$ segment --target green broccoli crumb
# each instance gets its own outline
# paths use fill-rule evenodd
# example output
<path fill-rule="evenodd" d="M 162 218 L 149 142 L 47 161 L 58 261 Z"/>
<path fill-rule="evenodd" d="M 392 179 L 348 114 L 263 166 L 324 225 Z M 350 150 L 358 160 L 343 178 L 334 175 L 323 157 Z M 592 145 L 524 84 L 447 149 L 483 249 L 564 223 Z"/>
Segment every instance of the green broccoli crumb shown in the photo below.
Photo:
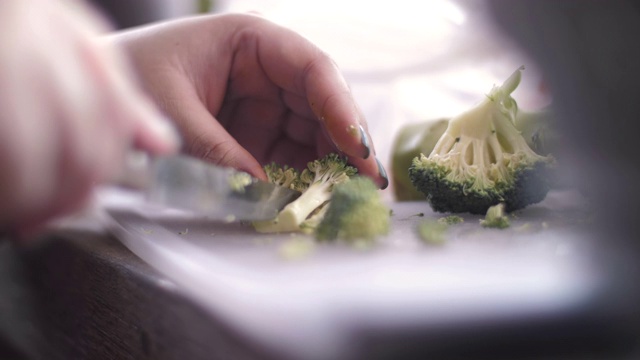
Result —
<path fill-rule="evenodd" d="M 438 222 L 441 223 L 449 225 L 453 225 L 461 223 L 465 222 L 464 221 L 464 220 L 461 216 L 455 215 L 451 215 L 449 216 L 443 217 L 438 219 Z"/>
<path fill-rule="evenodd" d="M 142 231 L 145 235 L 149 235 L 153 234 L 153 230 L 149 229 L 141 228 L 141 233 Z"/>
<path fill-rule="evenodd" d="M 292 261 L 293 260 L 300 260 L 306 258 L 314 252 L 315 246 L 314 242 L 310 239 L 305 237 L 293 237 L 283 242 L 279 249 L 279 254 L 283 259 Z"/>
<path fill-rule="evenodd" d="M 510 226 L 510 222 L 509 218 L 505 213 L 504 209 L 505 205 L 502 203 L 492 206 L 488 209 L 484 219 L 480 221 L 481 225 L 486 228 L 493 228 L 504 229 Z"/>
<path fill-rule="evenodd" d="M 417 227 L 417 231 L 420 238 L 423 242 L 428 244 L 435 245 L 439 245 L 443 244 L 446 240 L 446 233 L 450 225 L 431 219 L 427 219 L 420 222 Z"/>
<path fill-rule="evenodd" d="M 244 193 L 247 186 L 251 185 L 254 180 L 253 180 L 252 176 L 247 173 L 243 172 L 233 172 L 229 174 L 228 181 L 229 188 L 234 192 L 239 193 Z"/>

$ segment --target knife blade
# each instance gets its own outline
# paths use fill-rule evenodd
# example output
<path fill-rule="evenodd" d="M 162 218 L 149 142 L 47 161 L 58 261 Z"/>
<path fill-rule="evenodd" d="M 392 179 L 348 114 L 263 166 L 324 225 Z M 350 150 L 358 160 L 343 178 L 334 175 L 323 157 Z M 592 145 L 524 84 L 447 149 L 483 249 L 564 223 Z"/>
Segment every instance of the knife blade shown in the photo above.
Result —
<path fill-rule="evenodd" d="M 117 184 L 142 192 L 146 202 L 152 206 L 183 210 L 217 220 L 232 221 L 240 220 L 252 221 L 273 219 L 282 208 L 299 196 L 300 192 L 257 179 L 244 172 L 230 168 L 218 166 L 189 156 L 179 155 L 152 157 L 142 152 L 134 151 L 128 154 L 124 174 Z"/>

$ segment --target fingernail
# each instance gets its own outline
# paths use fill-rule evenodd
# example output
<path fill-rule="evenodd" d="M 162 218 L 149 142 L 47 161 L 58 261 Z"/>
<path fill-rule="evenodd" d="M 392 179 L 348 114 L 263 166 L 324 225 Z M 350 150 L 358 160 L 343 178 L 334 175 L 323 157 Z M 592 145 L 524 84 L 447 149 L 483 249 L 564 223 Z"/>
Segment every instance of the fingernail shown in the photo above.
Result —
<path fill-rule="evenodd" d="M 389 184 L 388 176 L 386 171 L 379 159 L 376 156 L 376 161 L 378 169 L 379 176 L 382 178 L 383 178 L 384 182 L 381 186 L 381 190 L 382 188 L 383 190 L 387 188 Z"/>
<path fill-rule="evenodd" d="M 359 126 L 360 133 L 361 137 L 361 142 L 365 149 L 365 153 L 363 157 L 363 159 L 367 159 L 370 155 L 371 152 L 369 138 L 364 129 L 362 126 Z"/>

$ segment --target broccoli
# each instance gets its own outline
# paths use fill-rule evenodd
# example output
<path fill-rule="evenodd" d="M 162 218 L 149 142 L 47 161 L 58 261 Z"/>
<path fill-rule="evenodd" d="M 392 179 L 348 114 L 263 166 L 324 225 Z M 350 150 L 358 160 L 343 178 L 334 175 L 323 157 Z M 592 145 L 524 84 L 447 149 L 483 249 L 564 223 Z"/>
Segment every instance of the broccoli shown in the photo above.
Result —
<path fill-rule="evenodd" d="M 282 167 L 274 162 L 266 165 L 263 168 L 269 182 L 283 187 L 293 189 L 293 190 L 304 191 L 308 186 L 308 184 L 301 181 L 299 172 L 295 169 L 287 166 Z"/>
<path fill-rule="evenodd" d="M 510 221 L 508 217 L 504 212 L 504 204 L 501 203 L 490 207 L 487 211 L 484 219 L 479 222 L 483 227 L 504 229 L 510 226 Z"/>
<path fill-rule="evenodd" d="M 473 108 L 451 119 L 447 128 L 428 157 L 422 154 L 414 158 L 409 169 L 409 175 L 413 185 L 425 195 L 433 210 L 441 212 L 485 214 L 490 207 L 499 203 L 505 203 L 505 211 L 510 212 L 541 201 L 546 197 L 550 187 L 550 173 L 555 165 L 554 157 L 538 155 L 531 149 L 513 123 L 517 112 L 517 104 L 511 95 L 520 82 L 522 68 L 518 68 L 501 86 L 494 86 L 486 98 Z"/>
<path fill-rule="evenodd" d="M 445 223 L 431 219 L 427 219 L 420 222 L 417 226 L 417 232 L 420 239 L 425 243 L 436 245 L 440 245 L 445 243 L 447 230 L 449 229 L 449 225 Z"/>
<path fill-rule="evenodd" d="M 271 181 L 303 192 L 298 198 L 284 207 L 273 220 L 253 222 L 253 226 L 258 232 L 269 233 L 310 231 L 324 214 L 324 208 L 331 198 L 334 185 L 344 182 L 357 173 L 357 169 L 347 164 L 346 159 L 341 157 L 337 154 L 331 153 L 323 158 L 309 162 L 306 168 L 299 175 L 291 168 L 281 168 L 273 163 L 264 167 L 270 180 Z"/>
<path fill-rule="evenodd" d="M 325 213 L 315 230 L 315 235 L 318 240 L 373 240 L 376 236 L 387 234 L 390 227 L 390 213 L 389 208 L 383 201 L 376 186 L 371 179 L 360 176 L 355 176 L 350 180 L 335 186 L 332 194 L 331 201 L 328 205 Z"/>
<path fill-rule="evenodd" d="M 452 225 L 459 224 L 464 222 L 464 218 L 461 217 L 456 215 L 452 215 L 444 217 L 438 219 L 438 222 L 444 224 L 448 225 Z"/>
<path fill-rule="evenodd" d="M 446 131 L 450 117 L 427 120 L 407 124 L 400 128 L 394 138 L 392 150 L 391 165 L 391 177 L 393 184 L 394 198 L 399 201 L 413 201 L 424 200 L 424 194 L 416 189 L 413 185 L 407 170 L 411 166 L 413 159 L 421 154 L 430 154 L 440 138 Z M 515 127 L 521 134 L 531 149 L 543 156 L 551 155 L 556 156 L 562 144 L 563 138 L 557 128 L 555 113 L 549 108 L 544 108 L 533 111 L 528 111 L 518 108 L 515 118 Z M 567 187 L 566 183 L 561 183 L 560 179 L 555 179 L 552 183 L 552 187 L 557 188 Z"/>
<path fill-rule="evenodd" d="M 232 172 L 229 176 L 228 180 L 229 188 L 233 191 L 237 193 L 245 193 L 246 187 L 250 185 L 253 181 L 252 176 L 247 173 L 238 171 L 239 172 Z"/>

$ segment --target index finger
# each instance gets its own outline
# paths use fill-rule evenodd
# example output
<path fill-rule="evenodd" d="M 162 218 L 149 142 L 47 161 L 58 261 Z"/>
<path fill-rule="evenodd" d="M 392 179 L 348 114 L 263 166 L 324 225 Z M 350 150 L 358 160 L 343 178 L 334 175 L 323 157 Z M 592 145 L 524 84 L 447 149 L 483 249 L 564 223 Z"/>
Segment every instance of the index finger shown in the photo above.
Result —
<path fill-rule="evenodd" d="M 369 155 L 375 154 L 373 143 L 367 129 L 367 123 L 355 101 L 349 87 L 334 61 L 329 56 L 308 40 L 292 31 L 278 26 L 265 26 L 254 33 L 259 61 L 270 80 L 281 88 L 299 95 L 307 99 L 310 108 L 317 118 L 324 126 L 330 139 L 339 151 L 350 157 L 350 161 L 359 168 L 361 174 L 372 177 L 383 189 L 389 183 L 380 161 Z"/>

